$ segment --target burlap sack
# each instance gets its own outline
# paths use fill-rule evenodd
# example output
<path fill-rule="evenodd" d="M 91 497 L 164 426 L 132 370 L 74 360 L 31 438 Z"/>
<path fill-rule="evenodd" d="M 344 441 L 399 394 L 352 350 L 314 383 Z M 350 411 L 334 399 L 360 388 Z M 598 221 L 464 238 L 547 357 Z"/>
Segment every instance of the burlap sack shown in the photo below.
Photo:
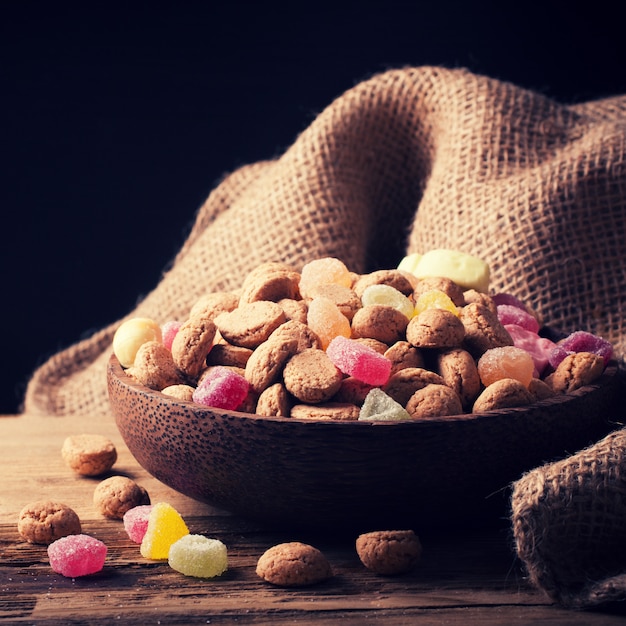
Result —
<path fill-rule="evenodd" d="M 325 255 L 339 256 L 356 272 L 397 265 L 404 253 L 442 247 L 457 249 L 482 257 L 492 265 L 493 289 L 507 291 L 529 302 L 553 325 L 566 329 L 588 329 L 614 342 L 621 357 L 624 353 L 623 322 L 626 298 L 626 245 L 625 96 L 569 107 L 532 92 L 462 70 L 420 67 L 387 71 L 355 86 L 333 101 L 278 159 L 247 166 L 229 175 L 208 197 L 184 246 L 157 286 L 128 316 L 149 316 L 160 322 L 184 316 L 196 299 L 205 292 L 237 287 L 248 270 L 265 260 L 283 260 L 299 268 L 308 260 Z M 117 322 L 49 359 L 35 372 L 27 388 L 24 408 L 28 413 L 105 415 L 108 409 L 104 370 Z"/>

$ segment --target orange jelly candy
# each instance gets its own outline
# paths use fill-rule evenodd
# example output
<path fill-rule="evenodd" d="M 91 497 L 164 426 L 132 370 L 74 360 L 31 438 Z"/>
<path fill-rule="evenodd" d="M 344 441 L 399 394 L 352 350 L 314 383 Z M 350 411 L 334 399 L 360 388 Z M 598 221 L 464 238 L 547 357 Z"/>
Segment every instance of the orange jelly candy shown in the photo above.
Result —
<path fill-rule="evenodd" d="M 483 385 L 487 386 L 492 383 L 505 378 L 511 378 L 517 380 L 527 387 L 532 379 L 534 372 L 534 362 L 531 355 L 523 349 L 512 346 L 506 346 L 489 349 L 483 354 L 478 361 L 477 366 L 479 375 Z"/>
<path fill-rule="evenodd" d="M 312 299 L 309 305 L 307 316 L 307 324 L 319 337 L 322 344 L 322 349 L 326 350 L 331 341 L 337 336 L 342 336 L 347 338 L 351 338 L 351 329 L 349 320 L 341 312 L 337 306 L 330 299 L 323 297 L 317 297 Z"/>

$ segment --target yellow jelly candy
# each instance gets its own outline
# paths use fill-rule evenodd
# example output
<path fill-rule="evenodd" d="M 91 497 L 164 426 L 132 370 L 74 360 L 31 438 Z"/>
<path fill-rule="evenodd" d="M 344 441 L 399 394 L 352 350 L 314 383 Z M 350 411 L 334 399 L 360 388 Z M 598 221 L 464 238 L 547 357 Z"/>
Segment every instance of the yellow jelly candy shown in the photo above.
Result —
<path fill-rule="evenodd" d="M 127 368 L 133 365 L 138 349 L 145 343 L 151 341 L 162 342 L 162 333 L 161 328 L 158 323 L 149 318 L 132 318 L 122 323 L 117 329 L 113 338 L 113 351 L 123 368 Z"/>
<path fill-rule="evenodd" d="M 489 265 L 481 259 L 459 251 L 443 249 L 435 249 L 424 253 L 418 262 L 413 273 L 417 278 L 436 277 L 445 277 L 450 279 L 458 285 L 465 289 L 474 289 L 480 292 L 487 293 L 489 288 L 490 270 Z"/>
<path fill-rule="evenodd" d="M 170 546 L 184 536 L 189 534 L 188 527 L 178 512 L 170 504 L 163 502 L 159 502 L 154 505 L 148 518 L 148 523 L 146 531 L 141 543 L 140 550 L 142 557 L 155 560 L 164 560 L 168 559 Z"/>
<path fill-rule="evenodd" d="M 397 269 L 399 270 L 408 272 L 414 274 L 422 255 L 418 253 L 413 253 L 406 256 L 402 259 L 398 265 Z"/>
<path fill-rule="evenodd" d="M 439 290 L 433 289 L 425 292 L 420 295 L 415 304 L 415 315 L 418 315 L 425 310 L 435 308 L 449 311 L 457 316 L 459 315 L 458 308 L 447 294 Z"/>
<path fill-rule="evenodd" d="M 324 297 L 315 297 L 309 304 L 307 315 L 307 323 L 311 330 L 317 334 L 322 344 L 322 349 L 326 349 L 330 343 L 336 336 L 351 337 L 351 329 L 349 320 L 341 312 L 337 305 L 329 299 Z"/>
<path fill-rule="evenodd" d="M 367 287 L 363 292 L 361 299 L 363 306 L 378 304 L 392 307 L 400 311 L 410 320 L 414 314 L 414 307 L 411 301 L 403 294 L 400 291 L 389 285 L 381 284 L 375 284 Z"/>

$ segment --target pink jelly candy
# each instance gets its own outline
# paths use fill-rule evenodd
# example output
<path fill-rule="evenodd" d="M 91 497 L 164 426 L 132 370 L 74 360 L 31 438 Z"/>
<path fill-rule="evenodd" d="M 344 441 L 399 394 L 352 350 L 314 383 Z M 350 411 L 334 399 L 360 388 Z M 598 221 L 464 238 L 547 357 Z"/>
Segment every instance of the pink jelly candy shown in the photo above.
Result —
<path fill-rule="evenodd" d="M 550 355 L 550 365 L 555 369 L 564 358 L 570 354 L 580 352 L 588 352 L 593 353 L 603 358 L 605 367 L 607 366 L 613 355 L 613 348 L 610 342 L 594 334 L 584 331 L 575 331 L 557 344 Z"/>
<path fill-rule="evenodd" d="M 504 325 L 514 324 L 537 334 L 540 328 L 537 319 L 526 311 L 516 306 L 505 304 L 501 304 L 497 306 L 497 315 L 500 322 Z"/>
<path fill-rule="evenodd" d="M 326 350 L 326 354 L 337 368 L 344 373 L 370 385 L 381 386 L 388 381 L 392 365 L 391 361 L 370 347 L 351 339 L 341 336 L 337 336 L 331 341 Z"/>
<path fill-rule="evenodd" d="M 510 294 L 506 293 L 499 293 L 491 296 L 492 299 L 496 306 L 504 305 L 513 306 L 521 309 L 527 312 L 527 308 L 524 302 L 516 297 Z"/>
<path fill-rule="evenodd" d="M 77 534 L 60 538 L 49 545 L 47 550 L 51 566 L 54 571 L 67 577 L 79 577 L 99 572 L 103 568 L 107 552 L 107 546 L 101 541 L 85 534 Z"/>
<path fill-rule="evenodd" d="M 556 344 L 547 338 L 541 337 L 536 333 L 520 326 L 513 324 L 506 324 L 505 328 L 513 340 L 514 346 L 523 349 L 529 353 L 533 359 L 537 376 L 541 376 L 550 362 L 550 356 Z"/>
<path fill-rule="evenodd" d="M 123 517 L 123 525 L 130 539 L 136 543 L 141 544 L 147 528 L 149 516 L 154 505 L 139 505 L 128 510 Z"/>
<path fill-rule="evenodd" d="M 163 345 L 169 350 L 171 350 L 172 344 L 175 337 L 182 324 L 183 323 L 175 320 L 170 320 L 161 325 L 162 339 Z"/>
<path fill-rule="evenodd" d="M 201 384 L 195 389 L 192 398 L 194 402 L 216 408 L 231 410 L 235 410 L 240 406 L 247 396 L 249 389 L 249 384 L 247 379 L 226 366 L 215 366 L 203 380 Z"/>

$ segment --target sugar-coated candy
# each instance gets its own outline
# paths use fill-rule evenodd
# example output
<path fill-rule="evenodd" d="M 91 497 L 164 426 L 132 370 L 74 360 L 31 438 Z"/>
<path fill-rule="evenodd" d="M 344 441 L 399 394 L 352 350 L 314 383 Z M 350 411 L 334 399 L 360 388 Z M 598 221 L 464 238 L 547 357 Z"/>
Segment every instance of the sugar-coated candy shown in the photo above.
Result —
<path fill-rule="evenodd" d="M 359 416 L 359 421 L 399 421 L 412 418 L 404 407 L 379 388 L 376 387 L 369 391 L 361 408 Z"/>
<path fill-rule="evenodd" d="M 152 341 L 162 342 L 162 333 L 161 328 L 158 323 L 149 318 L 132 318 L 122 323 L 117 329 L 113 338 L 113 351 L 123 368 L 127 368 L 132 366 L 140 346 L 147 342 Z"/>
<path fill-rule="evenodd" d="M 529 353 L 532 358 L 535 365 L 537 376 L 542 376 L 549 364 L 551 353 L 555 347 L 555 343 L 547 338 L 539 336 L 536 332 L 528 330 L 514 324 L 505 324 L 505 328 L 513 340 L 514 346 L 522 349 Z"/>
<path fill-rule="evenodd" d="M 169 320 L 161 326 L 162 340 L 164 346 L 170 350 L 172 349 L 172 344 L 176 335 L 178 331 L 182 325 L 182 322 L 175 320 Z"/>
<path fill-rule="evenodd" d="M 414 274 L 422 255 L 418 253 L 412 253 L 405 256 L 400 262 L 397 267 L 398 270 L 404 271 L 409 273 Z"/>
<path fill-rule="evenodd" d="M 188 527 L 178 511 L 168 503 L 164 502 L 160 502 L 153 505 L 153 508 L 149 515 L 147 528 L 141 543 L 140 548 L 141 555 L 145 558 L 153 560 L 166 560 L 168 557 L 170 546 L 181 538 L 189 533 Z"/>
<path fill-rule="evenodd" d="M 153 508 L 153 505 L 140 505 L 128 510 L 123 517 L 123 525 L 129 537 L 134 543 L 141 544 L 146 532 L 148 525 L 149 516 Z"/>
<path fill-rule="evenodd" d="M 550 356 L 550 365 L 556 369 L 562 360 L 570 354 L 580 352 L 589 352 L 597 355 L 603 357 L 605 368 L 613 356 L 613 348 L 610 343 L 601 337 L 585 331 L 575 331 L 559 342 L 554 348 Z"/>
<path fill-rule="evenodd" d="M 348 287 L 352 286 L 352 275 L 346 266 L 341 260 L 334 257 L 325 257 L 310 261 L 302 267 L 299 286 L 302 295 L 305 296 L 311 292 L 313 288 L 325 284 L 336 284 Z"/>
<path fill-rule="evenodd" d="M 528 310 L 524 302 L 515 296 L 511 294 L 500 292 L 501 293 L 492 294 L 491 296 L 492 300 L 496 306 L 503 305 L 514 306 L 523 310 L 528 312 Z"/>
<path fill-rule="evenodd" d="M 422 255 L 417 264 L 413 273 L 417 278 L 436 277 L 447 277 L 465 289 L 474 289 L 480 292 L 487 293 L 489 288 L 490 272 L 489 265 L 481 259 L 460 251 L 444 249 L 432 249 Z"/>
<path fill-rule="evenodd" d="M 375 284 L 366 287 L 361 296 L 361 301 L 363 306 L 378 304 L 390 306 L 400 311 L 409 319 L 413 318 L 414 312 L 414 307 L 410 299 L 397 289 L 389 285 L 383 284 Z"/>
<path fill-rule="evenodd" d="M 197 403 L 216 408 L 231 410 L 235 410 L 240 407 L 247 396 L 250 386 L 245 377 L 225 366 L 215 366 L 202 380 L 202 381 L 194 391 L 192 397 L 193 401 Z"/>
<path fill-rule="evenodd" d="M 538 333 L 540 329 L 539 323 L 536 318 L 525 310 L 513 305 L 505 304 L 497 305 L 497 313 L 499 321 L 504 325 L 514 324 L 535 333 Z"/>
<path fill-rule="evenodd" d="M 335 366 L 345 374 L 370 385 L 380 386 L 388 381 L 391 371 L 392 364 L 390 360 L 366 344 L 341 336 L 337 336 L 331 341 L 326 350 L 326 354 Z"/>
<path fill-rule="evenodd" d="M 54 571 L 67 577 L 78 577 L 96 573 L 102 570 L 105 562 L 107 551 L 106 545 L 101 541 L 85 534 L 76 534 L 60 538 L 49 545 L 47 549 L 50 565 Z"/>
<path fill-rule="evenodd" d="M 423 292 L 418 298 L 415 304 L 414 312 L 416 316 L 428 309 L 432 309 L 434 308 L 449 311 L 458 317 L 459 315 L 458 308 L 447 294 L 437 289 L 434 289 Z"/>
<path fill-rule="evenodd" d="M 227 569 L 228 563 L 227 547 L 220 541 L 196 534 L 188 534 L 173 543 L 169 549 L 168 562 L 173 569 L 187 576 L 202 578 L 211 578 L 222 575 Z"/>
<path fill-rule="evenodd" d="M 309 304 L 307 315 L 307 323 L 309 327 L 319 338 L 323 349 L 326 349 L 334 337 L 339 336 L 350 337 L 352 333 L 350 322 L 337 306 L 336 304 L 329 299 L 324 297 L 314 297 Z"/>
<path fill-rule="evenodd" d="M 486 387 L 495 382 L 502 379 L 515 379 L 527 387 L 533 377 L 535 367 L 534 362 L 530 354 L 526 351 L 515 346 L 505 346 L 488 349 L 479 359 L 477 365 L 478 372 L 482 383 Z"/>

